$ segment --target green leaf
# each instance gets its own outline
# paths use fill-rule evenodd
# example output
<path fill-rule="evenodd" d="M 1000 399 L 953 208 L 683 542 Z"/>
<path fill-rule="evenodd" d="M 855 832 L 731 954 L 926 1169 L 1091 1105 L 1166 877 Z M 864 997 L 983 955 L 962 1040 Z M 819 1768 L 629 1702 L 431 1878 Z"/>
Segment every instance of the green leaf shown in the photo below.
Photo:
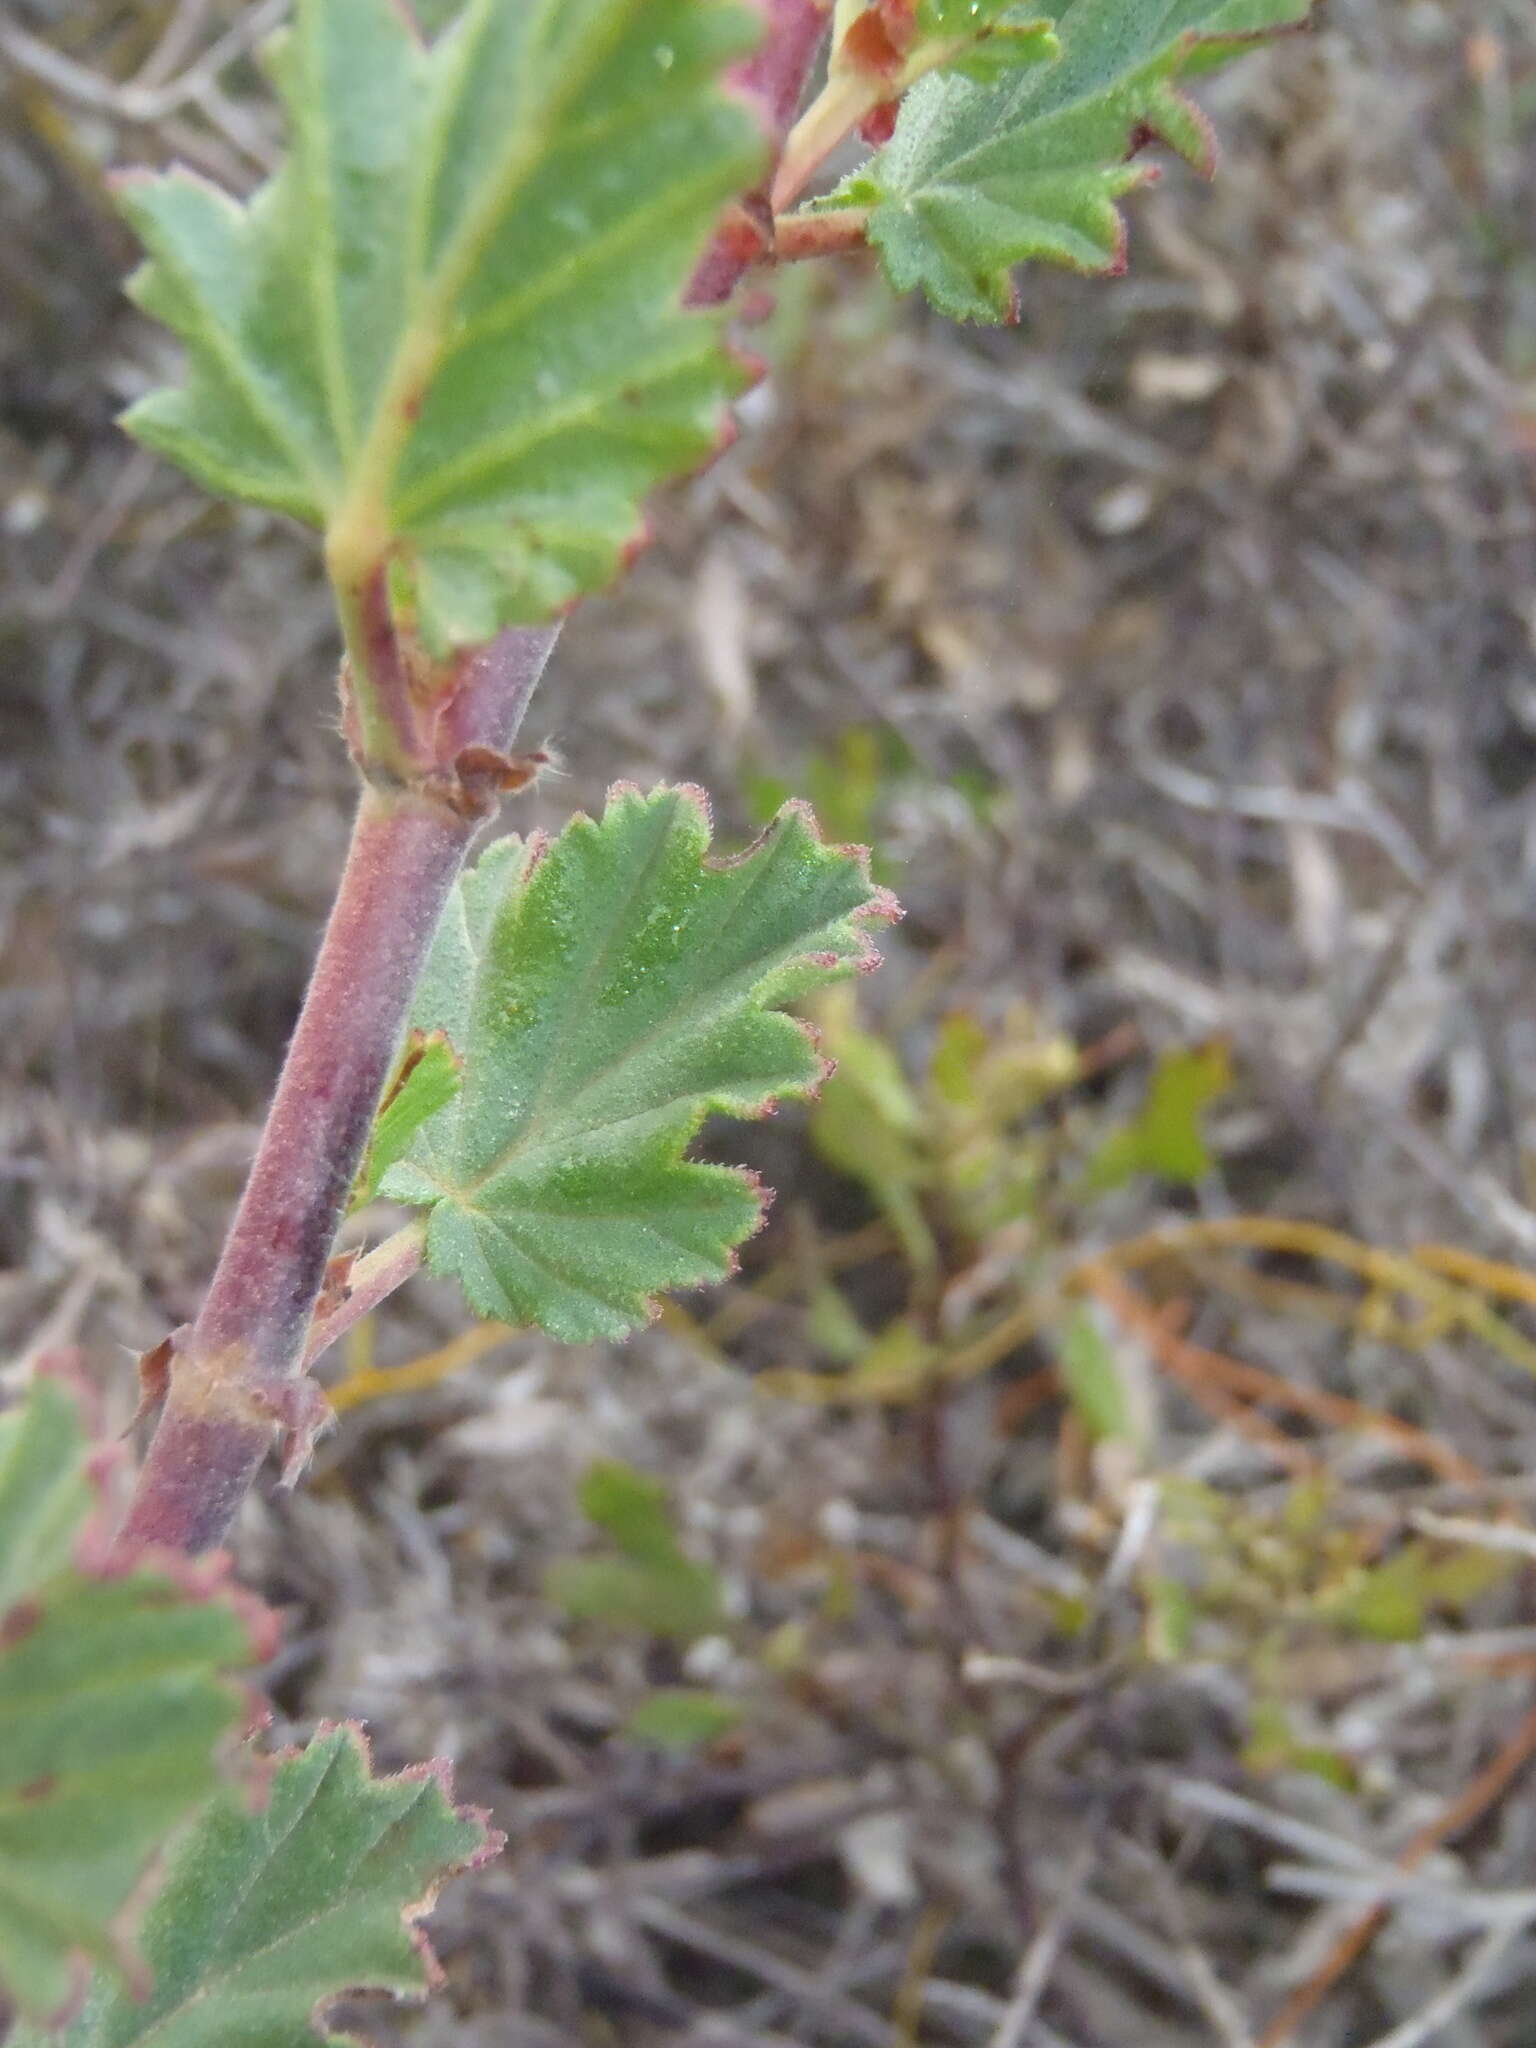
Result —
<path fill-rule="evenodd" d="M 641 1631 L 658 1637 L 688 1642 L 718 1630 L 723 1619 L 717 1582 L 708 1568 L 691 1562 L 670 1571 L 613 1558 L 560 1559 L 548 1568 L 544 1583 L 545 1597 L 574 1619 Z"/>
<path fill-rule="evenodd" d="M 822 1281 L 812 1290 L 807 1306 L 805 1321 L 806 1336 L 817 1352 L 837 1365 L 853 1366 L 865 1355 L 871 1343 L 871 1334 L 859 1318 L 845 1295 L 830 1281 Z"/>
<path fill-rule="evenodd" d="M 101 1491 L 102 1448 L 90 1441 L 79 1394 L 56 1375 L 39 1374 L 22 1404 L 0 1416 L 0 1990 L 23 2015 L 40 2021 L 66 2014 L 91 1963 L 143 1983 L 126 1922 L 152 1856 L 219 1782 L 221 1756 L 251 1710 L 248 1695 L 231 1676 L 270 1651 L 271 1615 L 226 1591 L 222 1568 L 106 1568 Z"/>
<path fill-rule="evenodd" d="M 987 1032 L 973 1012 L 956 1011 L 945 1014 L 938 1026 L 929 1065 L 929 1079 L 936 1096 L 953 1111 L 975 1110 L 980 1099 L 979 1074 L 991 1046 Z"/>
<path fill-rule="evenodd" d="M 753 46 L 760 24 L 737 0 L 474 0 L 429 49 L 397 0 L 298 0 L 292 30 L 273 44 L 272 66 L 292 131 L 290 156 L 245 207 L 186 169 L 122 179 L 120 201 L 150 253 L 131 287 L 140 305 L 183 337 L 189 358 L 185 384 L 138 401 L 126 426 L 214 490 L 286 512 L 327 530 L 333 570 L 361 575 L 391 560 L 396 608 L 434 648 L 486 640 L 502 623 L 538 621 L 612 576 L 639 527 L 639 501 L 658 483 L 698 465 L 720 437 L 722 405 L 743 379 L 722 345 L 719 317 L 684 311 L 681 293 L 723 203 L 755 181 L 763 149 L 752 115 L 720 88 L 722 69 Z"/>
<path fill-rule="evenodd" d="M 678 1542 L 666 1486 L 618 1460 L 596 1462 L 584 1476 L 578 1499 L 584 1513 L 610 1537 L 621 1556 L 558 1560 L 545 1575 L 545 1595 L 575 1618 L 641 1629 L 653 1634 L 688 1641 L 719 1628 L 725 1615 L 716 1573 L 689 1557 Z"/>
<path fill-rule="evenodd" d="M 620 1335 L 645 1320 L 659 1291 L 724 1277 L 735 1246 L 758 1225 L 762 1196 L 743 1172 L 686 1160 L 684 1151 L 707 1112 L 761 1115 L 775 1099 L 813 1091 L 825 1068 L 804 1028 L 778 1010 L 816 985 L 875 960 L 862 926 L 895 906 L 870 885 L 861 854 L 820 844 L 808 813 L 792 804 L 740 860 L 710 861 L 708 813 L 698 792 L 664 788 L 647 796 L 623 786 L 612 791 L 602 822 L 578 816 L 554 843 L 499 841 L 461 885 L 441 926 L 417 1000 L 416 1025 L 445 1031 L 465 1060 L 461 1093 L 418 1132 L 409 1157 L 383 1177 L 385 1196 L 430 1207 L 426 1258 L 435 1272 L 457 1276 L 479 1314 L 515 1323 L 536 1323 L 565 1342 Z"/>
<path fill-rule="evenodd" d="M 934 52 L 938 64 L 965 77 L 986 82 L 993 82 L 1023 67 L 1053 60 L 1060 52 L 1051 21 L 1032 6 L 1015 4 L 1015 0 L 919 0 L 916 14 L 919 56 L 926 41 L 937 46 Z"/>
<path fill-rule="evenodd" d="M 579 1488 L 578 1503 L 584 1515 L 608 1534 L 623 1554 L 641 1563 L 670 1565 L 683 1556 L 677 1540 L 666 1485 L 620 1460 L 599 1460 L 587 1469 Z"/>
<path fill-rule="evenodd" d="M 707 1692 L 679 1688 L 657 1690 L 646 1697 L 626 1719 L 623 1732 L 633 1740 L 647 1742 L 666 1750 L 685 1753 L 713 1741 L 740 1724 L 744 1709 L 739 1702 Z"/>
<path fill-rule="evenodd" d="M 1211 1169 L 1212 1159 L 1203 1129 L 1203 1110 L 1232 1086 L 1230 1054 L 1224 1042 L 1213 1041 L 1201 1046 L 1173 1050 L 1159 1058 L 1142 1108 L 1128 1125 L 1112 1133 L 1092 1160 L 1085 1176 L 1085 1193 L 1097 1193 L 1123 1185 L 1141 1173 L 1181 1184 L 1195 1184 Z"/>
<path fill-rule="evenodd" d="M 1320 1604 L 1328 1618 L 1376 1640 L 1413 1641 L 1422 1636 L 1430 1610 L 1462 1615 L 1467 1605 L 1502 1581 L 1514 1563 L 1509 1553 L 1457 1547 L 1441 1558 L 1429 1544 L 1413 1539 L 1382 1562 L 1364 1568 L 1341 1587 L 1328 1593 Z"/>
<path fill-rule="evenodd" d="M 851 1377 L 867 1394 L 884 1385 L 894 1389 L 919 1387 L 941 1361 L 942 1353 L 912 1317 L 897 1317 L 886 1323 L 862 1353 Z"/>
<path fill-rule="evenodd" d="M 1113 272 L 1124 266 L 1125 230 L 1116 202 L 1151 175 L 1130 154 L 1153 135 L 1203 169 L 1212 163 L 1213 146 L 1206 118 L 1177 89 L 1179 74 L 1207 69 L 1261 36 L 1304 23 L 1312 0 L 1070 0 L 1047 12 L 1062 44 L 1060 60 L 988 82 L 935 73 L 917 83 L 903 101 L 891 141 L 822 204 L 868 211 L 867 232 L 897 290 L 921 288 L 937 308 L 955 318 L 996 322 L 1010 316 L 1012 267 L 1027 259 L 1046 259 L 1086 271 Z"/>
<path fill-rule="evenodd" d="M 776 168 L 770 199 L 775 214 L 782 212 L 816 171 L 856 129 L 868 134 L 871 119 L 884 134 L 896 104 L 925 76 L 942 72 L 990 80 L 1057 58 L 1060 47 L 1050 21 L 1010 0 L 914 0 L 869 0 L 868 6 L 837 1 L 824 86 L 790 131 Z"/>
<path fill-rule="evenodd" d="M 1327 1618 L 1375 1641 L 1414 1642 L 1423 1634 L 1428 1600 L 1428 1558 L 1425 1546 L 1412 1542 L 1382 1563 L 1364 1568 L 1344 1588 L 1328 1594 L 1318 1605 Z"/>
<path fill-rule="evenodd" d="M 863 1184 L 897 1231 L 909 1261 L 922 1273 L 936 1268 L 937 1249 L 918 1198 L 928 1176 L 921 1109 L 893 1048 L 858 1024 L 856 1007 L 845 990 L 817 1009 L 824 1041 L 837 1067 L 816 1105 L 811 1120 L 811 1141 L 825 1162 Z"/>
<path fill-rule="evenodd" d="M 1308 1772 L 1345 1792 L 1357 1788 L 1358 1776 L 1346 1754 L 1325 1745 L 1305 1742 L 1296 1735 L 1288 1708 L 1281 1700 L 1260 1698 L 1253 1701 L 1248 1710 L 1249 1735 L 1240 1755 L 1245 1768 L 1258 1774 L 1269 1774 L 1287 1770 Z"/>
<path fill-rule="evenodd" d="M 1145 1633 L 1148 1653 L 1156 1663 L 1175 1665 L 1183 1663 L 1190 1655 L 1199 1616 L 1193 1592 L 1182 1580 L 1158 1573 L 1145 1580 L 1146 1622 Z"/>
<path fill-rule="evenodd" d="M 1135 1410 L 1114 1351 L 1088 1309 L 1080 1305 L 1075 1308 L 1062 1329 L 1057 1349 L 1058 1368 L 1064 1393 L 1094 1442 L 1134 1440 L 1137 1434 Z"/>
<path fill-rule="evenodd" d="M 351 1205 L 354 1211 L 373 1200 L 388 1169 L 405 1156 L 419 1128 L 455 1097 L 461 1084 L 461 1063 L 444 1033 L 410 1032 L 407 1047 L 375 1117 L 368 1150 Z"/>
<path fill-rule="evenodd" d="M 153 1992 L 137 2000 L 102 1980 L 94 1985 L 84 2011 L 53 2048 L 299 2048 L 348 2040 L 323 2024 L 325 2007 L 344 1994 L 365 1990 L 420 1997 L 432 1984 L 433 1960 L 416 1929 L 445 1877 L 485 1860 L 499 1845 L 477 1812 L 452 1805 L 440 1767 L 422 1766 L 389 1779 L 371 1776 L 366 1746 L 356 1728 L 337 1726 L 277 1763 L 263 1810 L 254 1814 L 228 1794 L 218 1797 L 172 1853 L 166 1885 L 146 1919 L 141 1943 L 153 1974 Z M 23 2030 L 12 2048 L 43 2048 L 44 2038 Z"/>

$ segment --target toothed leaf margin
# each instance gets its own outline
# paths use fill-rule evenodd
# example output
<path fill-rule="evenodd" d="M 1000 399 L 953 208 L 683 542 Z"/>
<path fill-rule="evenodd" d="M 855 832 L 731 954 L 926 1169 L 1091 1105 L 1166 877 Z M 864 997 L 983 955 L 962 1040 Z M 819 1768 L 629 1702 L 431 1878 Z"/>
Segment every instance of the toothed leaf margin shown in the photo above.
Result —
<path fill-rule="evenodd" d="M 1155 137 L 1208 173 L 1214 162 L 1214 139 L 1204 114 L 1178 89 L 1180 77 L 1209 69 L 1263 38 L 1306 23 L 1313 0 L 1071 0 L 1048 15 L 1061 42 L 1060 58 L 993 82 L 938 72 L 919 81 L 903 100 L 890 142 L 820 205 L 868 212 L 866 230 L 896 290 L 922 289 L 936 309 L 958 320 L 998 323 L 1013 312 L 1012 267 L 1038 258 L 1089 272 L 1115 272 L 1125 264 L 1125 227 L 1117 202 L 1155 173 L 1135 153 Z"/>
<path fill-rule="evenodd" d="M 136 1998 L 103 1981 L 94 1985 L 83 2012 L 61 2037 L 21 2030 L 12 2048 L 130 2048 L 142 2041 L 169 2048 L 299 2048 L 348 2040 L 325 2025 L 324 2013 L 340 1996 L 368 1991 L 420 1998 L 440 1980 L 437 1965 L 420 1926 L 445 1878 L 487 1860 L 501 1845 L 480 1812 L 454 1806 L 445 1765 L 423 1765 L 391 1777 L 375 1777 L 360 1729 L 343 1725 L 322 1728 L 308 1745 L 277 1760 L 259 1812 L 231 1794 L 219 1795 L 169 1857 L 168 1880 L 145 1921 L 141 1947 L 154 1979 L 149 1996 Z"/>
<path fill-rule="evenodd" d="M 236 1675 L 271 1653 L 277 1635 L 274 1616 L 227 1584 L 227 1561 L 142 1554 L 137 1560 L 109 1560 L 107 1483 L 119 1452 L 94 1440 L 89 1390 L 62 1370 L 38 1372 L 22 1402 L 0 1415 L 0 1991 L 22 2015 L 40 2022 L 67 2017 L 93 1967 L 138 1993 L 147 1981 L 134 1925 L 165 1843 L 224 1779 L 238 1733 L 252 1720 L 254 1699 Z"/>
<path fill-rule="evenodd" d="M 565 1342 L 619 1336 L 648 1319 L 658 1292 L 722 1278 L 761 1216 L 762 1194 L 744 1171 L 688 1160 L 684 1153 L 707 1113 L 761 1116 L 780 1098 L 811 1093 L 827 1070 L 807 1027 L 782 1009 L 817 984 L 876 963 L 865 925 L 897 914 L 893 899 L 870 883 L 864 851 L 823 845 L 804 806 L 787 805 L 756 844 L 737 859 L 710 860 L 711 821 L 700 791 L 663 787 L 648 795 L 622 784 L 611 791 L 601 821 L 579 815 L 553 843 L 507 839 L 492 847 L 456 890 L 428 963 L 412 1022 L 422 1031 L 444 1030 L 465 1063 L 459 1096 L 419 1131 L 408 1158 L 383 1177 L 384 1196 L 429 1207 L 427 1262 L 437 1272 L 456 1276 L 481 1315 L 540 1326 Z"/>

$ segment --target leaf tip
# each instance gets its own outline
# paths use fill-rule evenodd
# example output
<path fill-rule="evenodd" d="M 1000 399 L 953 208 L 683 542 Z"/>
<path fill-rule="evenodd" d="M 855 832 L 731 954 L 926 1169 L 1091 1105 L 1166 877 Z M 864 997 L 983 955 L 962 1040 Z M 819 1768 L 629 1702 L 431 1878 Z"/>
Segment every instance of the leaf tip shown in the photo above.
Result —
<path fill-rule="evenodd" d="M 694 810 L 705 832 L 712 835 L 714 828 L 714 820 L 711 800 L 708 794 L 700 785 L 689 783 L 679 783 L 672 786 L 674 795 Z"/>
<path fill-rule="evenodd" d="M 776 1191 L 768 1185 L 757 1170 L 744 1164 L 728 1169 L 734 1174 L 755 1202 L 755 1215 L 738 1240 L 728 1247 L 723 1264 L 723 1278 L 734 1278 L 741 1270 L 741 1247 L 760 1234 L 766 1227 Z"/>
<path fill-rule="evenodd" d="M 439 1866 L 420 1894 L 400 1907 L 400 1922 L 408 1932 L 422 1969 L 425 1992 L 439 1988 L 444 1977 L 424 1925 L 446 1882 L 485 1866 L 503 1851 L 506 1834 L 492 1825 L 489 1809 L 457 1802 L 452 1761 L 440 1756 L 407 1766 L 398 1772 L 380 1777 L 374 1773 L 372 1745 L 364 1724 L 354 1721 L 323 1720 L 316 1726 L 311 1746 L 338 1739 L 367 1783 L 382 1786 L 420 1785 L 435 1791 L 446 1813 L 470 1837 Z M 336 1998 L 323 1998 L 315 2017 L 317 2027 Z M 275 1760 L 280 1763 L 305 1753 L 295 1745 Z"/>
<path fill-rule="evenodd" d="M 815 1101 L 823 1088 L 836 1072 L 837 1061 L 822 1051 L 823 1035 L 818 1025 L 811 1019 L 797 1016 L 793 1020 L 805 1037 L 818 1071 L 816 1077 L 804 1091 L 804 1100 Z M 827 971 L 835 970 L 841 963 L 839 956 L 831 951 L 809 956 L 813 964 Z"/>

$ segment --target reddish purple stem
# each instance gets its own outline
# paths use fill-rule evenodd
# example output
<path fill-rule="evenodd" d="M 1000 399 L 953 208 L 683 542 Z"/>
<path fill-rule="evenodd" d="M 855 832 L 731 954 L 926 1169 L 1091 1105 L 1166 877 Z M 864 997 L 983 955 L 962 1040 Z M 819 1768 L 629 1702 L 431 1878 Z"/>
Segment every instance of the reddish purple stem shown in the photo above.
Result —
<path fill-rule="evenodd" d="M 828 26 L 830 0 L 758 0 L 769 20 L 768 34 L 754 55 L 732 73 L 732 85 L 758 108 L 768 134 L 775 162 L 797 113 Z M 772 225 L 768 196 L 772 168 L 759 187 L 731 209 L 697 268 L 686 293 L 686 303 L 701 307 L 721 304 L 730 298 L 743 274 L 771 247 Z"/>
<path fill-rule="evenodd" d="M 760 0 L 769 19 L 768 34 L 759 48 L 734 74 L 733 83 L 756 99 L 765 111 L 774 148 L 782 143 L 800 107 L 806 85 L 828 27 L 832 0 Z"/>
<path fill-rule="evenodd" d="M 369 789 L 364 793 L 338 893 L 248 1181 L 200 1314 L 174 1355 L 167 1400 L 121 1535 L 125 1546 L 149 1540 L 196 1552 L 220 1541 L 278 1426 L 302 1432 L 307 1418 L 296 1392 L 305 1343 L 332 1247 L 432 937 L 477 822 L 422 794 Z M 478 657 L 464 687 L 464 742 L 509 747 L 555 636 L 555 628 L 509 632 Z"/>

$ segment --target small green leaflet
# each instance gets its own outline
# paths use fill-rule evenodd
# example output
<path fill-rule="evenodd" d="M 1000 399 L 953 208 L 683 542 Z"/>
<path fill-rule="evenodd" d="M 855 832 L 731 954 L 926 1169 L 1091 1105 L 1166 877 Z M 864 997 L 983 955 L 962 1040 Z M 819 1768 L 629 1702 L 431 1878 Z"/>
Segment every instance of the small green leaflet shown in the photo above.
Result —
<path fill-rule="evenodd" d="M 472 0 L 429 49 L 397 0 L 298 0 L 292 29 L 273 46 L 272 65 L 292 129 L 291 156 L 243 208 L 188 170 L 124 177 L 119 199 L 150 253 L 132 286 L 139 303 L 187 343 L 186 383 L 142 398 L 125 417 L 130 430 L 215 490 L 289 513 L 326 530 L 334 557 L 391 568 L 396 603 L 434 650 L 488 639 L 503 623 L 539 621 L 613 574 L 640 526 L 639 500 L 658 483 L 698 465 L 720 438 L 723 403 L 741 387 L 741 370 L 722 347 L 719 317 L 683 311 L 681 293 L 722 205 L 759 175 L 763 146 L 751 114 L 720 88 L 722 70 L 754 45 L 762 24 L 733 0 Z"/>
<path fill-rule="evenodd" d="M 740 1725 L 745 1711 L 740 1703 L 715 1693 L 683 1688 L 668 1688 L 655 1690 L 637 1705 L 625 1722 L 623 1732 L 632 1739 L 675 1753 L 683 1754 L 701 1747 Z"/>
<path fill-rule="evenodd" d="M 1032 4 L 1017 5 L 1014 0 L 919 0 L 915 16 L 920 52 L 925 41 L 936 45 L 943 69 L 989 84 L 1024 66 L 1048 61 L 1060 53 L 1051 25 Z"/>
<path fill-rule="evenodd" d="M 601 823 L 580 815 L 551 845 L 507 839 L 495 844 L 459 886 L 444 918 L 417 997 L 415 1026 L 445 1032 L 465 1064 L 460 1094 L 419 1130 L 408 1157 L 383 1176 L 385 1197 L 430 1207 L 426 1258 L 434 1271 L 458 1276 L 477 1312 L 577 1342 L 623 1334 L 648 1318 L 658 1292 L 724 1277 L 735 1247 L 758 1226 L 763 1198 L 747 1174 L 683 1156 L 706 1113 L 758 1116 L 776 1099 L 814 1091 L 825 1068 L 805 1029 L 780 1010 L 816 985 L 875 962 L 864 924 L 896 914 L 893 899 L 870 884 L 863 851 L 823 846 L 805 809 L 790 804 L 740 860 L 710 861 L 708 808 L 698 791 L 613 789 Z"/>
<path fill-rule="evenodd" d="M 455 1097 L 461 1084 L 461 1062 L 442 1031 L 429 1034 L 413 1030 L 375 1118 L 366 1157 L 351 1204 L 354 1211 L 374 1200 L 387 1170 L 405 1156 L 418 1129 Z"/>
<path fill-rule="evenodd" d="M 836 1170 L 860 1181 L 894 1226 L 907 1257 L 919 1272 L 937 1271 L 938 1249 L 923 1213 L 920 1195 L 926 1169 L 921 1108 L 907 1081 L 896 1052 L 885 1041 L 860 1026 L 848 990 L 823 1003 L 818 1016 L 837 1069 L 815 1107 L 810 1122 L 811 1141 L 824 1160 Z"/>
<path fill-rule="evenodd" d="M 1111 1132 L 1087 1167 L 1083 1192 L 1093 1194 L 1122 1186 L 1141 1173 L 1189 1186 L 1203 1178 L 1213 1164 L 1203 1125 L 1204 1111 L 1232 1087 L 1231 1059 L 1227 1045 L 1219 1039 L 1202 1045 L 1173 1049 L 1159 1058 L 1140 1109 L 1129 1123 Z"/>
<path fill-rule="evenodd" d="M 1130 1395 L 1116 1354 L 1088 1307 L 1076 1305 L 1059 1332 L 1056 1350 L 1062 1388 L 1093 1442 L 1132 1440 L 1138 1434 Z"/>
<path fill-rule="evenodd" d="M 546 1597 L 577 1619 L 633 1628 L 687 1642 L 719 1628 L 725 1615 L 716 1573 L 688 1556 L 679 1543 L 665 1486 L 617 1459 L 594 1463 L 583 1478 L 580 1493 L 581 1510 L 608 1536 L 619 1555 L 561 1558 L 550 1567 L 545 1580 Z"/>
<path fill-rule="evenodd" d="M 274 1623 L 265 1610 L 226 1592 L 220 1570 L 109 1570 L 92 1556 L 101 1549 L 100 1446 L 91 1443 L 76 1390 L 52 1374 L 38 1374 L 23 1403 L 0 1417 L 0 1995 L 39 2023 L 66 2015 L 92 1963 L 141 1987 L 143 1974 L 126 1922 L 153 1854 L 219 1783 L 221 1754 L 249 1713 L 248 1697 L 233 1676 L 269 1652 Z"/>
<path fill-rule="evenodd" d="M 1206 119 L 1176 87 L 1180 75 L 1206 70 L 1259 38 L 1304 23 L 1313 0 L 1070 0 L 1046 13 L 1061 42 L 1060 59 L 986 83 L 948 73 L 923 78 L 903 100 L 892 140 L 821 205 L 868 211 L 867 231 L 896 290 L 922 289 L 941 313 L 989 323 L 1007 319 L 1012 305 L 1011 269 L 1026 259 L 1045 259 L 1092 272 L 1116 271 L 1124 262 L 1125 228 L 1116 202 L 1150 175 L 1131 153 L 1151 135 L 1205 169 L 1214 149 Z"/>
<path fill-rule="evenodd" d="M 332 2032 L 320 2018 L 329 2004 L 348 1992 L 377 1991 L 420 1997 L 432 1983 L 432 1959 L 415 1930 L 445 1877 L 485 1860 L 499 1845 L 477 1812 L 453 1807 L 440 1767 L 424 1766 L 389 1779 L 372 1777 L 365 1745 L 355 1728 L 330 1728 L 276 1765 L 262 1811 L 252 1813 L 236 1796 L 221 1794 L 172 1851 L 166 1883 L 145 1921 L 140 1940 L 154 1988 L 137 1999 L 105 1981 L 95 1982 L 79 2019 L 60 2036 L 18 2032 L 10 2048 L 131 2048 L 140 2041 L 164 2048 L 293 2048 L 355 2040 Z"/>

